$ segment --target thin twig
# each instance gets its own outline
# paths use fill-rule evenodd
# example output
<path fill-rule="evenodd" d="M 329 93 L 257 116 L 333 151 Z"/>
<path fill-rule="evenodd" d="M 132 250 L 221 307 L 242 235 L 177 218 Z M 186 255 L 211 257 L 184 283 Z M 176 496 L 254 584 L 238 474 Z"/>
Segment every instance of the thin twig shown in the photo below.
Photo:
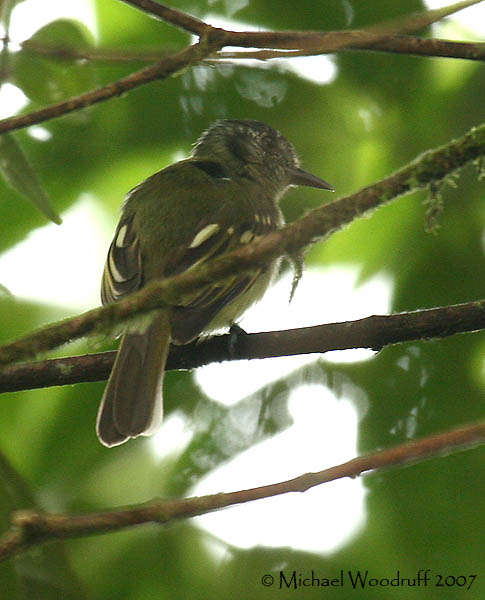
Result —
<path fill-rule="evenodd" d="M 485 43 L 457 42 L 439 39 L 397 35 L 389 37 L 383 40 L 366 44 L 360 44 L 338 50 L 337 52 L 365 51 L 394 53 L 420 56 L 453 58 L 480 61 L 485 61 Z M 273 59 L 287 59 L 293 57 L 311 56 L 329 54 L 329 50 L 323 50 L 319 47 L 294 50 L 266 50 L 244 51 L 221 51 L 213 58 L 206 60 L 216 64 L 221 60 L 255 59 L 263 61 Z"/>
<path fill-rule="evenodd" d="M 460 42 L 431 38 L 425 38 L 410 36 L 394 36 L 366 47 L 357 45 L 347 50 L 364 50 L 385 52 L 421 56 L 454 58 L 481 61 L 485 61 L 485 43 Z"/>
<path fill-rule="evenodd" d="M 0 365 L 28 359 L 67 342 L 90 334 L 111 331 L 114 326 L 133 317 L 155 309 L 183 303 L 184 296 L 198 288 L 265 264 L 283 254 L 291 255 L 305 247 L 328 236 L 356 219 L 400 196 L 440 181 L 448 175 L 485 154 L 485 124 L 472 129 L 462 137 L 434 150 L 427 151 L 409 164 L 383 180 L 356 193 L 316 209 L 278 231 L 268 234 L 259 240 L 188 272 L 158 281 L 153 281 L 141 290 L 119 301 L 87 312 L 81 315 L 50 325 L 24 337 L 0 347 Z"/>
<path fill-rule="evenodd" d="M 34 54 L 64 60 L 77 60 L 124 63 L 139 62 L 147 62 L 151 63 L 162 60 L 167 56 L 176 53 L 176 49 L 167 47 L 159 48 L 140 48 L 130 49 L 108 48 L 100 48 L 92 46 L 79 47 L 56 43 L 47 43 L 42 44 L 31 40 L 27 40 L 21 44 L 22 51 Z"/>
<path fill-rule="evenodd" d="M 0 560 L 4 560 L 29 548 L 53 539 L 63 539 L 111 532 L 142 524 L 155 523 L 164 525 L 179 519 L 193 517 L 212 512 L 218 509 L 293 492 L 302 492 L 321 484 L 347 477 L 353 478 L 370 471 L 378 471 L 391 467 L 409 464 L 467 449 L 485 443 L 485 423 L 479 423 L 432 436 L 360 457 L 319 472 L 308 473 L 287 481 L 239 491 L 183 499 L 157 500 L 137 506 L 98 513 L 78 515 L 43 513 L 29 510 L 19 511 L 12 515 L 12 525 L 0 541 Z"/>
<path fill-rule="evenodd" d="M 416 340 L 427 340 L 433 338 L 441 338 L 465 332 L 474 332 L 485 329 L 485 301 L 383 316 L 372 316 L 351 322 L 334 323 L 296 329 L 239 335 L 234 343 L 233 336 L 225 335 L 217 336 L 199 343 L 195 342 L 184 346 L 172 346 L 167 364 L 166 370 L 191 369 L 215 362 L 275 357 L 358 348 L 382 349 L 386 345 Z M 116 353 L 112 351 L 11 365 L 0 371 L 0 393 L 106 380 L 111 370 Z"/>
<path fill-rule="evenodd" d="M 485 43 L 459 42 L 440 39 L 398 35 L 389 37 L 384 40 L 340 49 L 335 52 L 370 51 L 432 57 L 442 57 L 481 61 L 485 61 Z M 86 47 L 82 48 L 56 44 L 41 44 L 28 40 L 21 45 L 24 51 L 65 60 L 84 60 L 104 62 L 151 62 L 160 60 L 175 51 L 167 48 L 152 48 L 125 50 L 109 48 Z M 328 54 L 330 51 L 317 47 L 297 50 L 270 50 L 220 51 L 211 58 L 203 60 L 203 63 L 219 64 L 223 61 L 230 60 L 256 59 L 261 61 Z"/>

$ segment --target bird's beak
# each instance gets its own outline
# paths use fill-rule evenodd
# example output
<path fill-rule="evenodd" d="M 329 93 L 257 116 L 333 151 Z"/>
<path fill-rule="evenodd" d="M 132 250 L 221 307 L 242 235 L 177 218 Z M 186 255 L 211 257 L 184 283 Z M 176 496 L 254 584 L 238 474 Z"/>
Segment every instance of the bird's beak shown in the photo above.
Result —
<path fill-rule="evenodd" d="M 304 186 L 316 188 L 325 189 L 331 191 L 335 191 L 332 185 L 320 178 L 300 168 L 292 169 L 290 176 L 290 185 Z"/>

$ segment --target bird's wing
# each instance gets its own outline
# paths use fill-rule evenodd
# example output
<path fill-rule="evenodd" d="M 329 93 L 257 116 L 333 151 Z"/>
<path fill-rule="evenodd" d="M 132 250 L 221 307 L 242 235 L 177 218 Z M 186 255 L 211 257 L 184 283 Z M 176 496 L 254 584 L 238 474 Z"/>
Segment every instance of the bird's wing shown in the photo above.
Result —
<path fill-rule="evenodd" d="M 168 276 L 189 271 L 206 262 L 230 252 L 255 240 L 260 236 L 273 230 L 279 225 L 279 213 L 277 224 L 273 215 L 266 214 L 261 210 L 248 212 L 242 219 L 239 213 L 237 220 L 227 205 L 222 204 L 219 210 L 214 214 L 201 220 L 197 228 L 197 232 L 189 242 L 172 253 L 167 259 L 163 275 Z M 172 337 L 178 343 L 186 343 L 199 335 L 221 310 L 251 288 L 265 268 L 259 267 L 248 273 L 238 273 L 199 289 L 189 296 L 182 306 L 174 307 L 171 312 Z"/>
<path fill-rule="evenodd" d="M 139 240 L 133 224 L 133 218 L 122 215 L 109 250 L 103 273 L 101 289 L 102 304 L 106 304 L 117 300 L 124 296 L 137 290 L 142 286 L 143 272 Z"/>

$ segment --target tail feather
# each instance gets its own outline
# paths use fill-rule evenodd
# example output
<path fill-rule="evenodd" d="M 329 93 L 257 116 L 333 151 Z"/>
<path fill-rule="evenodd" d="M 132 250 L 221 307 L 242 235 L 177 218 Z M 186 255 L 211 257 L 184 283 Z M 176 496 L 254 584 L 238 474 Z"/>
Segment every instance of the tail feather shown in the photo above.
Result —
<path fill-rule="evenodd" d="M 124 334 L 98 413 L 97 426 L 97 433 L 101 442 L 108 447 L 119 445 L 131 438 L 141 435 L 152 435 L 159 427 L 163 416 L 162 393 L 163 375 L 170 342 L 170 328 L 168 314 L 164 311 L 159 313 L 143 333 L 129 332 Z"/>

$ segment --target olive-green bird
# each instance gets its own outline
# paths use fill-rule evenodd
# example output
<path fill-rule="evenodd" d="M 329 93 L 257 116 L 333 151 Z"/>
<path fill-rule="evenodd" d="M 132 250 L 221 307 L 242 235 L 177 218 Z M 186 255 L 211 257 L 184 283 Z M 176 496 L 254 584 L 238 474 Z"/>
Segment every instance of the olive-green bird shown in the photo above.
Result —
<path fill-rule="evenodd" d="M 330 184 L 300 168 L 296 151 L 282 134 L 261 122 L 253 120 L 221 120 L 214 123 L 197 141 L 190 157 L 161 170 L 138 185 L 128 194 L 122 208 L 122 214 L 109 250 L 102 281 L 102 303 L 110 303 L 138 290 L 152 280 L 186 272 L 207 261 L 245 245 L 265 234 L 281 227 L 284 221 L 278 203 L 288 187 L 298 185 L 333 190 Z M 278 260 L 263 268 L 240 274 L 193 293 L 183 304 L 160 310 L 153 317 L 136 320 L 126 327 L 98 414 L 97 435 L 105 446 L 115 446 L 140 435 L 151 435 L 158 429 L 162 416 L 162 381 L 170 343 L 185 344 L 201 336 L 232 325 L 251 305 L 262 297 L 276 274 Z"/>

